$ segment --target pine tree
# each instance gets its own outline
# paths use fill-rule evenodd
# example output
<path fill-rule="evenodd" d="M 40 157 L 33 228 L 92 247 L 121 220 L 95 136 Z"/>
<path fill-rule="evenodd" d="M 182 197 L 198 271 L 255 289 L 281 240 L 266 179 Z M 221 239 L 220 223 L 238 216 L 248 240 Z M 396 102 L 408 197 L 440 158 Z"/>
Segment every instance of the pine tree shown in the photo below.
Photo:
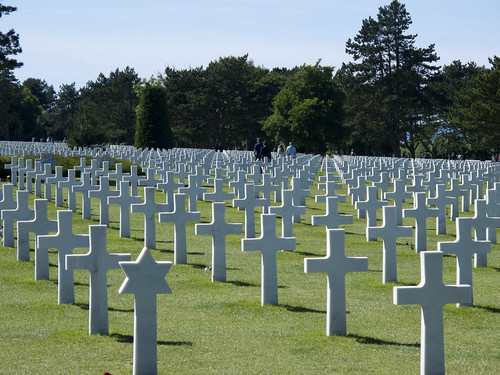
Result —
<path fill-rule="evenodd" d="M 165 89 L 157 85 L 145 84 L 139 91 L 140 100 L 137 109 L 137 120 L 134 146 L 141 148 L 169 148 L 173 145 L 167 105 L 167 95 Z"/>

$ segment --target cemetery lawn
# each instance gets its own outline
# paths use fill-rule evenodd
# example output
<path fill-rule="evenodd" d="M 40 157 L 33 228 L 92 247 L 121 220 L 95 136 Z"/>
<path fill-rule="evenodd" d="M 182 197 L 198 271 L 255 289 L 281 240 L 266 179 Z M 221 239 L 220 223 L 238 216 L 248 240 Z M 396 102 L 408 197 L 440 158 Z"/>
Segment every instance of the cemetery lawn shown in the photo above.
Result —
<path fill-rule="evenodd" d="M 354 207 L 348 203 L 339 203 L 340 214 L 354 214 L 354 225 L 346 225 L 346 256 L 368 258 L 368 272 L 350 273 L 346 278 L 347 337 L 326 336 L 326 274 L 304 274 L 304 258 L 325 256 L 326 236 L 324 226 L 311 226 L 311 215 L 325 215 L 325 203 L 315 203 L 313 196 L 321 192 L 316 189 L 316 182 L 307 201 L 307 211 L 300 224 L 294 224 L 297 250 L 277 253 L 279 305 L 261 307 L 260 302 L 261 269 L 260 252 L 241 252 L 241 235 L 227 236 L 227 283 L 211 282 L 211 236 L 194 236 L 194 222 L 187 225 L 188 265 L 173 265 L 166 278 L 174 294 L 158 295 L 158 374 L 418 374 L 420 366 L 420 331 L 421 319 L 419 306 L 394 306 L 393 287 L 420 284 L 420 256 L 413 251 L 414 238 L 398 239 L 398 283 L 382 285 L 382 242 L 367 242 L 365 232 L 366 219 L 357 219 Z M 125 278 L 121 270 L 108 271 L 109 335 L 88 335 L 88 271 L 75 271 L 75 304 L 57 305 L 57 252 L 50 250 L 50 280 L 34 282 L 33 250 L 30 262 L 16 262 L 16 249 L 0 247 L 0 374 L 132 374 L 133 296 L 116 293 Z M 448 374 L 496 374 L 500 365 L 500 244 L 494 244 L 488 258 L 488 267 L 473 269 L 474 307 L 444 306 L 445 363 Z M 110 210 L 110 227 L 108 231 L 108 251 L 114 253 L 131 253 L 134 261 L 143 247 L 143 214 L 131 214 L 131 239 L 119 239 L 119 207 L 111 205 Z M 157 223 L 157 249 L 151 251 L 156 261 L 173 261 L 173 223 Z M 447 235 L 435 236 L 435 219 L 428 221 L 428 250 L 436 250 L 438 241 L 454 241 L 455 223 L 447 221 Z M 75 233 L 88 233 L 88 225 L 99 223 L 97 200 L 92 206 L 92 220 L 81 220 L 81 199 L 78 193 L 78 211 L 73 216 Z M 454 256 L 444 256 L 444 284 L 456 284 L 456 260 Z M 231 207 L 227 200 L 226 221 L 234 223 L 244 223 L 244 212 Z M 211 222 L 211 202 L 197 202 L 204 222 Z M 49 205 L 49 219 L 56 220 L 56 211 L 52 201 Z M 415 225 L 411 218 L 406 218 L 404 225 Z M 260 221 L 256 218 L 257 237 L 260 232 Z M 86 253 L 88 249 L 78 249 L 74 253 Z M 473 216 L 472 210 L 459 216 Z M 282 223 L 277 219 L 278 234 Z M 158 193 L 157 202 L 164 198 Z"/>

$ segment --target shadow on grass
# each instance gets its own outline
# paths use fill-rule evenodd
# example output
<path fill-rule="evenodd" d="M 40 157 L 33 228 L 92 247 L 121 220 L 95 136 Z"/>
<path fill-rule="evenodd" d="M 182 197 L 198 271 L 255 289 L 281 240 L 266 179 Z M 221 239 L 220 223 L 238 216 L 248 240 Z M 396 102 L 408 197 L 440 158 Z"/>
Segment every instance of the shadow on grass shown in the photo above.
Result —
<path fill-rule="evenodd" d="M 173 250 L 163 249 L 154 249 L 156 250 L 163 253 L 174 253 L 174 252 Z"/>
<path fill-rule="evenodd" d="M 317 313 L 326 314 L 326 311 L 323 310 L 319 310 L 311 309 L 301 306 L 293 306 L 286 304 L 282 305 L 280 305 L 288 311 L 293 312 L 298 312 L 313 313 Z"/>
<path fill-rule="evenodd" d="M 483 309 L 489 312 L 496 313 L 500 313 L 500 308 L 495 307 L 491 306 L 479 305 L 474 305 L 475 308 Z"/>
<path fill-rule="evenodd" d="M 115 333 L 108 335 L 112 338 L 116 339 L 117 342 L 124 343 L 128 343 L 132 344 L 133 342 L 133 336 L 131 335 L 126 335 Z M 157 341 L 158 346 L 159 345 L 174 346 L 193 346 L 193 342 L 185 341 L 163 341 L 159 340 L 161 341 Z"/>
<path fill-rule="evenodd" d="M 133 313 L 134 311 L 134 309 L 122 309 L 110 307 L 108 307 L 108 311 L 119 312 L 129 313 Z"/>
<path fill-rule="evenodd" d="M 59 268 L 58 267 L 58 265 L 53 263 L 49 263 L 49 267 Z"/>
<path fill-rule="evenodd" d="M 204 264 L 194 263 L 192 263 L 188 264 L 194 268 L 199 269 L 204 269 L 208 267 L 208 266 Z"/>
<path fill-rule="evenodd" d="M 297 254 L 305 256 L 319 256 L 316 254 L 311 252 L 301 251 L 294 251 L 295 254 Z"/>
<path fill-rule="evenodd" d="M 242 281 L 233 280 L 231 281 L 227 281 L 228 284 L 231 284 L 236 286 L 249 287 L 260 287 L 260 285 L 253 283 L 244 282 Z"/>
<path fill-rule="evenodd" d="M 500 272 L 500 267 L 488 267 L 498 272 Z"/>
<path fill-rule="evenodd" d="M 205 255 L 205 253 L 203 252 L 187 252 L 188 255 Z"/>
<path fill-rule="evenodd" d="M 357 335 L 353 334 L 348 334 L 347 337 L 349 337 L 353 338 L 359 343 L 363 344 L 382 345 L 402 346 L 407 347 L 414 347 L 419 348 L 421 344 L 417 343 L 401 343 L 392 341 L 388 341 L 370 337 Z"/>

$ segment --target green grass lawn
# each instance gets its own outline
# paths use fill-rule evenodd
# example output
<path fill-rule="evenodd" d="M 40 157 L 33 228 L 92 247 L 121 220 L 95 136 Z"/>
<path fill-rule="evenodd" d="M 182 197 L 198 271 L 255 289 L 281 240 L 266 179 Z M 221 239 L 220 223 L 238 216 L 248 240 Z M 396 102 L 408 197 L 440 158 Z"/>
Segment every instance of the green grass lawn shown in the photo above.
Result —
<path fill-rule="evenodd" d="M 413 239 L 399 239 L 398 244 L 398 283 L 382 285 L 382 242 L 367 242 L 365 234 L 366 219 L 357 219 L 354 207 L 347 203 L 339 204 L 341 214 L 354 214 L 354 224 L 345 226 L 347 256 L 369 257 L 369 272 L 347 274 L 346 280 L 347 337 L 326 337 L 326 274 L 304 274 L 304 258 L 325 256 L 326 234 L 324 226 L 311 226 L 311 215 L 325 214 L 325 203 L 316 203 L 311 196 L 307 201 L 307 212 L 300 224 L 293 224 L 298 247 L 295 252 L 278 252 L 279 306 L 260 306 L 261 261 L 259 252 L 241 252 L 241 235 L 227 236 L 227 283 L 211 282 L 211 274 L 206 268 L 211 264 L 211 236 L 194 236 L 194 222 L 188 225 L 188 265 L 173 265 L 166 278 L 174 294 L 158 295 L 158 373 L 166 374 L 418 374 L 420 364 L 420 306 L 394 306 L 393 287 L 399 285 L 417 285 L 420 281 L 420 257 L 412 249 Z M 88 335 L 88 271 L 75 271 L 75 305 L 57 305 L 57 255 L 54 250 L 49 253 L 50 280 L 34 282 L 34 262 L 17 262 L 15 248 L 0 248 L 0 374 L 132 374 L 133 296 L 116 293 L 125 278 L 121 269 L 108 272 L 109 335 Z M 500 366 L 500 245 L 492 245 L 487 268 L 473 269 L 475 307 L 444 306 L 446 371 L 450 374 L 494 374 Z M 111 206 L 108 239 L 108 252 L 131 253 L 134 261 L 143 246 L 143 215 L 131 214 L 131 239 L 120 239 L 118 235 L 118 206 Z M 173 223 L 157 223 L 157 249 L 151 251 L 156 261 L 173 261 Z M 454 240 L 455 223 L 448 221 L 448 235 L 435 236 L 435 222 L 428 220 L 428 250 L 436 250 L 438 241 Z M 81 220 L 81 200 L 74 216 L 75 233 L 88 233 L 88 225 L 98 224 L 98 203 L 93 203 L 92 220 Z M 456 279 L 456 259 L 452 256 L 444 256 L 444 282 L 453 285 Z M 226 221 L 235 223 L 244 221 L 244 212 L 230 207 L 227 201 Z M 204 222 L 211 222 L 211 202 L 197 202 Z M 56 219 L 56 210 L 50 202 L 50 219 Z M 405 225 L 413 225 L 412 219 L 405 219 Z M 313 185 L 312 196 L 320 193 Z M 257 236 L 260 231 L 260 222 L 257 218 Z M 165 198 L 158 192 L 157 202 Z M 278 220 L 278 234 L 282 225 Z M 471 216 L 471 212 L 459 215 Z M 81 253 L 88 249 L 77 249 Z"/>

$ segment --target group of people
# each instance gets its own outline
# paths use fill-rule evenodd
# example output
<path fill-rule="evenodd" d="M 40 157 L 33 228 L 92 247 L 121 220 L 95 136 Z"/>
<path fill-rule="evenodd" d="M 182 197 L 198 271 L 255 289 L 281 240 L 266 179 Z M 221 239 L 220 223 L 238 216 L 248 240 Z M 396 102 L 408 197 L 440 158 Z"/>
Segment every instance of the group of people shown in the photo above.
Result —
<path fill-rule="evenodd" d="M 272 158 L 271 150 L 269 149 L 267 141 L 262 141 L 262 138 L 257 138 L 257 142 L 254 146 L 254 155 L 256 160 L 265 161 L 266 158 L 269 163 Z M 293 144 L 293 142 L 290 142 L 287 148 L 285 153 L 284 147 L 280 144 L 277 149 L 278 155 L 281 156 L 289 156 L 295 158 L 296 154 L 296 148 Z"/>
<path fill-rule="evenodd" d="M 494 162 L 500 162 L 500 154 L 492 154 L 491 161 Z"/>

